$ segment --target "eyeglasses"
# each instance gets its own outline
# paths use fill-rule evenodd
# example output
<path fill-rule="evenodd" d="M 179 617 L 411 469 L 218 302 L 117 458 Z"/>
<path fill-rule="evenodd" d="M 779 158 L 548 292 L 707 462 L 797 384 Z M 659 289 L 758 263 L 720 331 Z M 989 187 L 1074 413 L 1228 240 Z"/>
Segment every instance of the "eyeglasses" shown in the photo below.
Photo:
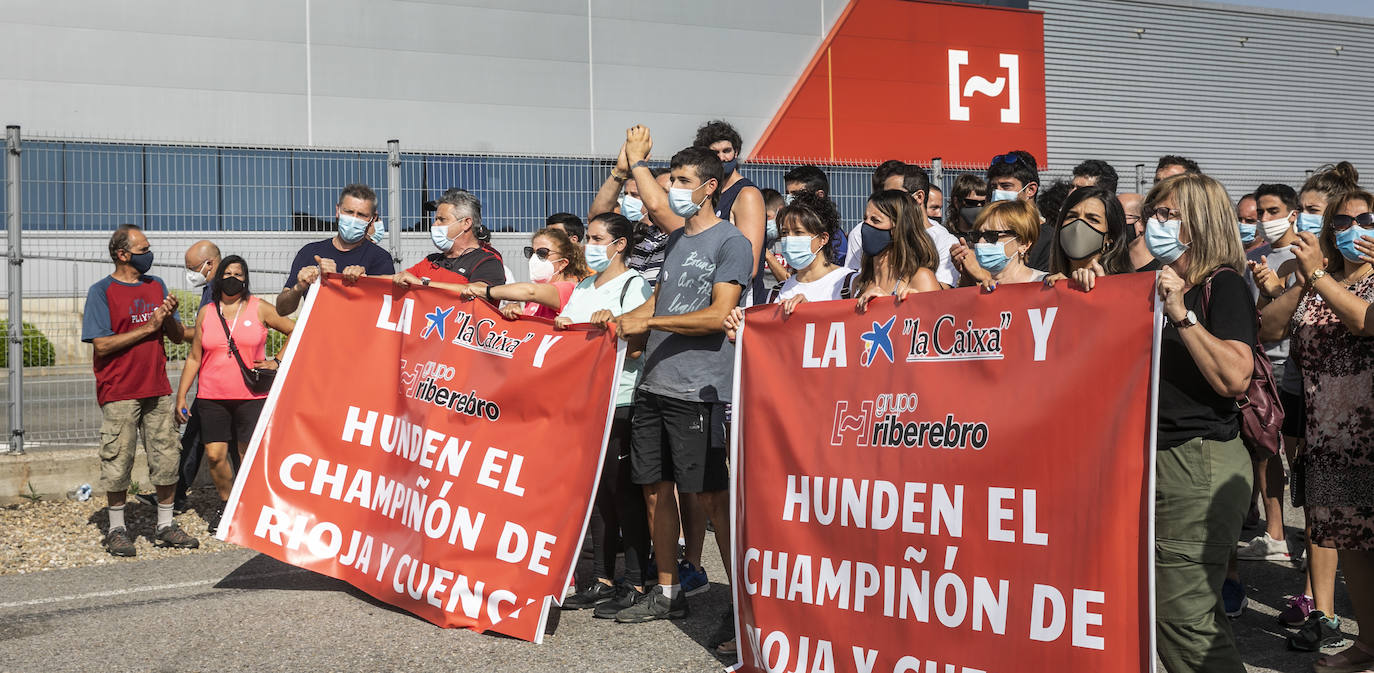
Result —
<path fill-rule="evenodd" d="M 1159 207 L 1151 210 L 1150 212 L 1157 220 L 1162 221 L 1181 220 L 1182 216 L 1181 212 L 1163 207 Z"/>
<path fill-rule="evenodd" d="M 1134 225 L 1140 221 L 1141 217 L 1140 215 L 1130 214 L 1125 214 L 1125 221 L 1127 224 Z"/>
<path fill-rule="evenodd" d="M 526 259 L 530 258 L 537 255 L 540 260 L 547 260 L 548 256 L 553 252 L 550 249 L 541 247 L 537 249 L 527 245 L 524 249 L 524 255 Z"/>
<path fill-rule="evenodd" d="M 999 240 L 1006 237 L 1013 237 L 1017 234 L 1011 230 L 985 230 L 970 233 L 975 243 L 995 243 Z"/>
<path fill-rule="evenodd" d="M 1357 224 L 1362 228 L 1369 228 L 1374 227 L 1374 213 L 1367 212 L 1356 216 L 1342 215 L 1334 215 L 1331 219 L 1331 226 L 1334 231 L 1343 231 Z"/>

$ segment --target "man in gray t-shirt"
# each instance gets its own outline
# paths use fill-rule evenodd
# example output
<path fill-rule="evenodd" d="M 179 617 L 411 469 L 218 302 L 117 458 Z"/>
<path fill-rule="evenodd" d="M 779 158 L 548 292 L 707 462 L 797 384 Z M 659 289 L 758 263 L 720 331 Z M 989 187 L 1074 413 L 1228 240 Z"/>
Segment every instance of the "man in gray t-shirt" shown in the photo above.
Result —
<path fill-rule="evenodd" d="M 689 148 L 673 155 L 668 202 L 676 215 L 685 218 L 685 225 L 671 234 L 652 300 L 617 319 L 619 333 L 628 339 L 648 334 L 648 345 L 631 424 L 632 481 L 644 486 L 657 556 L 659 589 L 616 614 L 617 621 L 632 623 L 687 616 L 686 594 L 710 587 L 699 567 L 701 545 L 692 543 L 704 534 L 704 521 L 688 522 L 688 556 L 683 565 L 685 576 L 680 577 L 675 554 L 662 552 L 676 548 L 681 519 L 676 494 L 682 494 L 684 509 L 699 504 L 714 524 L 723 564 L 728 572 L 730 553 L 728 475 L 724 438 L 724 403 L 730 401 L 733 382 L 733 346 L 724 336 L 724 319 L 737 304 L 754 271 L 751 243 L 730 223 L 714 216 L 714 201 L 725 176 L 717 154 L 704 148 Z M 633 162 L 648 154 L 648 131 L 635 126 L 627 136 L 626 153 Z M 662 197 L 645 196 L 646 202 Z"/>

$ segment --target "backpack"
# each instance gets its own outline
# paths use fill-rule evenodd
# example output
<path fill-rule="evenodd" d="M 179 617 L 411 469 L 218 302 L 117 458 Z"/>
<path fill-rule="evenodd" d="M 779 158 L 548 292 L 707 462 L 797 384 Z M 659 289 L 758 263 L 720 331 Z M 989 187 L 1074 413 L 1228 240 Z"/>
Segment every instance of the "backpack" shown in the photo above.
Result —
<path fill-rule="evenodd" d="M 1274 380 L 1272 364 L 1258 341 L 1251 346 L 1254 369 L 1248 390 L 1236 399 L 1240 412 L 1240 435 L 1247 448 L 1258 458 L 1266 458 L 1277 454 L 1282 446 L 1282 428 L 1285 412 L 1279 401 L 1278 388 Z M 1204 283 L 1202 302 L 1203 312 L 1210 318 L 1209 308 L 1212 279 L 1224 271 L 1235 271 L 1227 267 L 1221 267 L 1211 273 Z M 1257 334 L 1260 324 L 1260 314 L 1255 311 L 1255 322 Z"/>

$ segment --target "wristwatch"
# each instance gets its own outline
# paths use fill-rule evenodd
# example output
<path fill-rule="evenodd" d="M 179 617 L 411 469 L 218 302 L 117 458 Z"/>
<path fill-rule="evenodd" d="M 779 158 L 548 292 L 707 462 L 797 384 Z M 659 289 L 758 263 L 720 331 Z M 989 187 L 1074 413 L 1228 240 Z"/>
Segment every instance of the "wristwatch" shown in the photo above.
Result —
<path fill-rule="evenodd" d="M 421 280 L 422 285 L 425 286 L 429 286 L 432 280 L 428 277 L 423 277 Z"/>
<path fill-rule="evenodd" d="M 1323 277 L 1327 276 L 1327 272 L 1323 269 L 1317 269 L 1309 275 L 1306 285 L 1309 289 L 1314 286 L 1315 282 L 1319 280 Z"/>
<path fill-rule="evenodd" d="M 1197 315 L 1190 309 L 1186 314 L 1184 319 L 1180 321 L 1175 321 L 1170 318 L 1168 320 L 1170 325 L 1178 329 L 1193 326 L 1198 324 Z"/>

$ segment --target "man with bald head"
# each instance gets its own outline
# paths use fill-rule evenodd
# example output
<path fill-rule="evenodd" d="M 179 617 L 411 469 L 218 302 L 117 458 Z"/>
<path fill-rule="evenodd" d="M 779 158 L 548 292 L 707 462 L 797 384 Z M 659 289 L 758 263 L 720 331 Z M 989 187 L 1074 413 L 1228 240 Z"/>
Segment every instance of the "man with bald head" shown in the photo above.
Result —
<path fill-rule="evenodd" d="M 1142 216 L 1143 202 L 1143 195 L 1136 193 L 1120 193 L 1118 198 L 1125 212 L 1125 224 L 1133 229 L 1134 235 L 1129 248 L 1131 266 L 1138 271 L 1156 271 L 1161 267 L 1149 251 L 1143 234 L 1145 226 L 1145 221 Z"/>
<path fill-rule="evenodd" d="M 214 243 L 208 240 L 201 240 L 192 244 L 187 250 L 184 256 L 187 283 L 194 289 L 202 289 L 201 307 L 211 302 L 211 289 L 208 281 L 220 264 L 222 257 L 219 247 Z"/>

